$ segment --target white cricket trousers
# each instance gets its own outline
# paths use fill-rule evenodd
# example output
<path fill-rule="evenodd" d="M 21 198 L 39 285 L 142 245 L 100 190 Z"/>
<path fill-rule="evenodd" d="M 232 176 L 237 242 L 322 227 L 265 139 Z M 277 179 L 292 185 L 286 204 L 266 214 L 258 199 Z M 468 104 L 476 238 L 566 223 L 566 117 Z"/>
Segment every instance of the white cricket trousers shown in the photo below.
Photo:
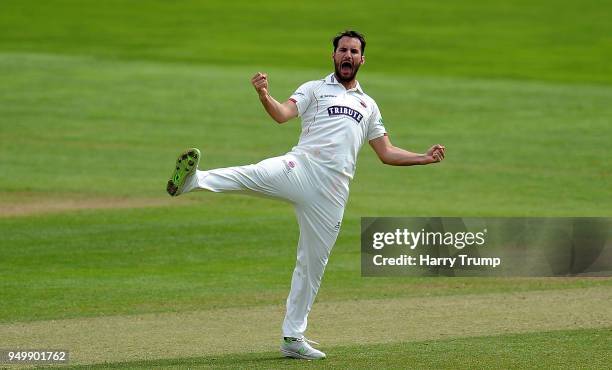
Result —
<path fill-rule="evenodd" d="M 290 292 L 286 302 L 286 313 L 282 328 L 282 336 L 302 338 L 307 327 L 307 318 L 319 288 L 327 261 L 338 234 L 348 196 L 348 178 L 319 165 L 304 154 L 291 152 L 285 155 L 264 160 L 256 164 L 203 171 L 197 170 L 195 174 L 186 180 L 183 193 L 199 190 L 206 190 L 214 192 L 229 192 L 234 191 L 282 199 L 288 201 L 294 205 L 300 232 L 297 250 L 297 261 L 293 273 Z"/>

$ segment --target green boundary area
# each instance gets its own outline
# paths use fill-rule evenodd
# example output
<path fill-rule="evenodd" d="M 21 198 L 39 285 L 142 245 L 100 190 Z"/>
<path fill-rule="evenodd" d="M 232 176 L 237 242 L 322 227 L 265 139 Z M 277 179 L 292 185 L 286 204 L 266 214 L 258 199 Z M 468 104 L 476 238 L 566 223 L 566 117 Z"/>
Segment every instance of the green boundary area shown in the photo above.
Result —
<path fill-rule="evenodd" d="M 95 56 L 105 58 L 134 59 L 221 65 L 287 66 L 319 69 L 328 68 L 332 37 L 340 30 L 351 27 L 361 30 L 368 36 L 367 67 L 370 71 L 399 75 L 454 76 L 579 82 L 612 83 L 612 75 L 610 37 L 612 26 L 607 16 L 610 11 L 610 3 L 594 0 L 485 1 L 405 1 L 382 0 L 374 4 L 366 0 L 352 1 L 349 7 L 343 2 L 319 0 L 300 3 L 277 1 L 191 1 L 169 2 L 152 0 L 133 2 L 111 0 L 102 2 L 73 0 L 3 0 L 0 15 L 0 50 L 19 52 L 36 52 Z"/>

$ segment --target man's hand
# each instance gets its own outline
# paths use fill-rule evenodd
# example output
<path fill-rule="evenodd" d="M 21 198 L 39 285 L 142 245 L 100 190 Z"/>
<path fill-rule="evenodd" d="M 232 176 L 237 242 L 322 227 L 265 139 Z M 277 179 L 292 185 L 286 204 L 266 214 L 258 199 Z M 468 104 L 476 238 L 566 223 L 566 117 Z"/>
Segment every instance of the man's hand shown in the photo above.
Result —
<path fill-rule="evenodd" d="M 298 116 L 298 110 L 295 101 L 290 99 L 283 103 L 280 103 L 273 98 L 269 93 L 268 88 L 268 75 L 264 73 L 258 72 L 252 77 L 251 82 L 258 94 L 261 102 L 268 114 L 278 123 L 283 123 L 293 118 Z"/>
<path fill-rule="evenodd" d="M 425 165 L 439 162 L 443 160 L 445 156 L 445 146 L 438 144 L 433 146 L 425 153 L 415 153 L 396 147 L 392 145 L 388 136 L 386 135 L 369 141 L 369 143 L 381 161 L 385 164 L 399 166 Z"/>
<path fill-rule="evenodd" d="M 437 144 L 433 146 L 428 150 L 427 149 L 426 155 L 430 161 L 429 163 L 435 163 L 439 162 L 443 160 L 445 156 L 445 146 L 438 144 Z"/>
<path fill-rule="evenodd" d="M 251 82 L 260 97 L 264 97 L 268 95 L 268 81 L 267 79 L 268 75 L 264 73 L 259 72 L 255 74 L 251 80 Z"/>

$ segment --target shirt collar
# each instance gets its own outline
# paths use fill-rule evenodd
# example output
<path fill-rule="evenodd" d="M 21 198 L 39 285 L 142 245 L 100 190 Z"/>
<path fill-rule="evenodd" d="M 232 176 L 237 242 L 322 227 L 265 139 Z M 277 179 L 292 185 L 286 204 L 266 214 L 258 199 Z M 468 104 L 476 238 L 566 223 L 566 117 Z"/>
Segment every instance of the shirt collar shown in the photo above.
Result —
<path fill-rule="evenodd" d="M 325 82 L 328 84 L 336 84 L 341 85 L 337 80 L 335 73 L 331 73 L 325 78 Z M 356 91 L 362 94 L 364 94 L 364 93 L 358 81 L 356 81 L 356 87 L 347 91 Z"/>

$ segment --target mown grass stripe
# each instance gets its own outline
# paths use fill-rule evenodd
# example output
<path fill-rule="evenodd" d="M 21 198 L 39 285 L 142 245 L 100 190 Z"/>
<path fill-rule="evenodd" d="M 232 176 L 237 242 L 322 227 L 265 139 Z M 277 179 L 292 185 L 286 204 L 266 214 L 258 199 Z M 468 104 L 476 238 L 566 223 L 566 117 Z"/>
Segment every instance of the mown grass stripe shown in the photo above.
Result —
<path fill-rule="evenodd" d="M 210 355 L 201 357 L 110 363 L 101 365 L 71 366 L 70 369 L 188 369 L 268 369 L 273 368 L 294 369 L 333 368 L 368 369 L 374 368 L 379 369 L 399 368 L 404 369 L 475 369 L 479 368 L 496 369 L 601 369 L 608 368 L 611 358 L 612 328 L 562 331 L 555 331 L 422 341 L 378 344 L 358 344 L 329 347 L 327 360 L 307 362 L 283 358 L 277 351 L 238 354 Z"/>
<path fill-rule="evenodd" d="M 604 328 L 612 326 L 612 288 L 587 288 L 556 291 L 398 299 L 349 301 L 318 304 L 312 314 L 309 335 L 326 346 L 404 342 L 503 334 L 558 330 Z M 0 336 L 5 347 L 49 347 L 70 349 L 73 363 L 78 364 L 192 357 L 214 354 L 264 352 L 274 350 L 280 341 L 279 327 L 284 310 L 279 306 L 227 309 L 193 312 L 100 317 L 96 318 L 5 324 L 0 325 Z"/>

